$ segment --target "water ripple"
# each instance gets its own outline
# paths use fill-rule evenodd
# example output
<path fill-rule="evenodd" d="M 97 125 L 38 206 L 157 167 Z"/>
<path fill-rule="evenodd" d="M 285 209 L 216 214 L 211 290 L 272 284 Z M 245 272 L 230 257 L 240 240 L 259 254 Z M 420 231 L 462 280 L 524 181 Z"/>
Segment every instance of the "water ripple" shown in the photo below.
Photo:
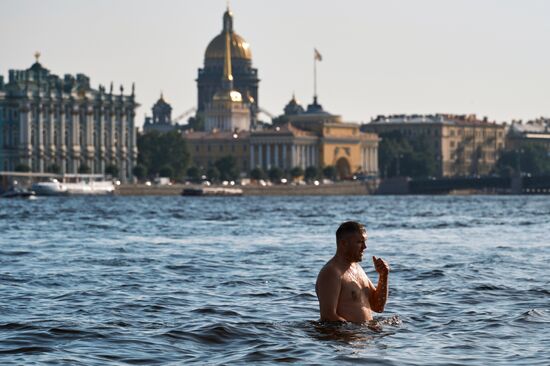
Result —
<path fill-rule="evenodd" d="M 188 197 L 114 197 L 45 198 L 32 201 L 2 201 L 0 208 L 0 336 L 1 365 L 38 364 L 257 364 L 261 363 L 414 365 L 421 364 L 448 365 L 549 365 L 550 283 L 548 233 L 550 229 L 550 202 L 535 196 L 415 197 L 253 197 L 200 199 Z M 339 223 L 352 218 L 366 223 L 369 230 L 368 253 L 387 259 L 391 264 L 390 297 L 385 312 L 366 325 L 318 323 L 318 305 L 314 289 L 317 272 L 335 251 L 334 232 Z M 374 284 L 378 277 L 368 259 L 362 264 Z"/>

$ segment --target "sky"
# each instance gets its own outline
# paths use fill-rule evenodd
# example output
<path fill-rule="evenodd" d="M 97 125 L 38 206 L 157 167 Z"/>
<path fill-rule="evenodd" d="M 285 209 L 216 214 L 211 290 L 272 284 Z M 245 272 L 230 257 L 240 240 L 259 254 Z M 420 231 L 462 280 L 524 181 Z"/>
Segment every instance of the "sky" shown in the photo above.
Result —
<path fill-rule="evenodd" d="M 272 114 L 279 115 L 294 93 L 304 105 L 311 103 L 313 94 L 313 49 L 317 48 L 324 58 L 317 66 L 319 101 L 325 109 L 349 122 L 367 122 L 378 115 L 451 113 L 456 114 L 475 114 L 499 122 L 550 116 L 550 0 L 339 0 L 231 0 L 230 6 L 234 16 L 234 30 L 251 45 L 253 64 L 260 74 L 259 105 Z M 35 51 L 41 52 L 40 63 L 57 75 L 83 73 L 89 76 L 93 87 L 114 83 L 116 92 L 122 83 L 127 93 L 135 81 L 137 101 L 141 104 L 137 112 L 136 124 L 141 125 L 162 91 L 166 100 L 173 106 L 173 118 L 196 106 L 197 100 L 196 78 L 208 43 L 222 30 L 222 17 L 227 5 L 224 0 L 0 0 L 0 75 L 7 79 L 9 69 L 26 69 L 32 65 Z"/>

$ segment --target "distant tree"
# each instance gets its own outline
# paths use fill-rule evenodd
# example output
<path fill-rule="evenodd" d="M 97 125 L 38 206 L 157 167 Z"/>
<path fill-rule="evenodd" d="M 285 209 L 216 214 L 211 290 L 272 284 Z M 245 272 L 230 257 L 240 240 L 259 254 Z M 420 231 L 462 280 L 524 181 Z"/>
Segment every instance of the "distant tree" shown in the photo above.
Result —
<path fill-rule="evenodd" d="M 220 173 L 218 169 L 214 166 L 209 166 L 206 172 L 206 174 L 207 178 L 211 181 L 213 182 L 217 182 L 218 181 L 220 177 Z"/>
<path fill-rule="evenodd" d="M 426 136 L 420 136 L 410 142 L 411 149 L 409 151 L 405 151 L 401 156 L 400 167 L 400 174 L 403 176 L 407 176 L 417 178 L 425 178 L 437 175 L 437 167 L 436 152 L 432 141 Z"/>
<path fill-rule="evenodd" d="M 265 179 L 266 175 L 264 171 L 261 168 L 257 167 L 253 169 L 252 169 L 250 173 L 250 178 L 254 180 L 258 180 Z"/>
<path fill-rule="evenodd" d="M 161 167 L 170 166 L 173 172 L 172 177 L 175 179 L 181 179 L 185 174 L 189 159 L 189 154 L 187 150 L 186 142 L 179 131 L 172 131 L 165 133 L 161 133 L 157 131 L 151 131 L 147 133 L 139 135 L 137 141 L 139 154 L 138 155 L 138 163 L 144 165 L 147 169 L 148 173 L 152 176 L 160 174 Z"/>
<path fill-rule="evenodd" d="M 190 167 L 187 171 L 187 177 L 192 181 L 199 181 L 201 174 L 200 169 L 194 166 L 192 167 Z"/>
<path fill-rule="evenodd" d="M 304 171 L 301 167 L 297 166 L 290 170 L 290 174 L 293 179 L 299 178 L 300 177 L 304 175 Z"/>
<path fill-rule="evenodd" d="M 496 163 L 495 172 L 501 176 L 508 176 L 519 175 L 523 173 L 534 175 L 532 176 L 550 174 L 550 155 L 542 146 L 532 145 L 527 145 L 517 150 L 503 151 L 500 155 Z"/>
<path fill-rule="evenodd" d="M 337 171 L 335 167 L 331 165 L 330 165 L 323 168 L 323 176 L 328 179 L 335 180 L 336 178 Z"/>
<path fill-rule="evenodd" d="M 432 141 L 426 136 L 417 136 L 413 139 L 407 139 L 398 131 L 387 132 L 380 134 L 381 140 L 379 144 L 379 168 L 383 177 L 407 176 L 414 177 L 425 177 L 437 175 L 437 167 L 436 152 Z"/>
<path fill-rule="evenodd" d="M 83 174 L 89 174 L 91 173 L 91 169 L 84 163 L 80 165 L 78 169 L 78 173 Z"/>
<path fill-rule="evenodd" d="M 119 171 L 117 166 L 114 164 L 110 164 L 105 167 L 105 173 L 106 175 L 110 175 L 113 178 L 117 178 L 118 176 Z"/>
<path fill-rule="evenodd" d="M 164 165 L 159 169 L 158 174 L 161 177 L 168 177 L 172 179 L 174 176 L 174 171 L 171 165 L 167 164 L 165 165 Z"/>
<path fill-rule="evenodd" d="M 315 166 L 310 166 L 306 168 L 305 173 L 305 178 L 307 181 L 311 181 L 319 177 L 319 169 Z"/>
<path fill-rule="evenodd" d="M 59 174 L 61 173 L 61 169 L 58 165 L 54 163 L 55 164 L 50 164 L 46 169 L 47 172 L 55 174 Z"/>
<path fill-rule="evenodd" d="M 283 176 L 283 172 L 280 168 L 276 167 L 271 167 L 273 168 L 269 169 L 268 174 L 269 179 L 273 182 L 276 183 L 280 182 L 280 181 Z"/>
<path fill-rule="evenodd" d="M 219 172 L 220 178 L 223 181 L 227 181 L 234 180 L 238 179 L 240 172 L 235 157 L 231 156 L 226 156 L 219 159 L 215 162 L 215 166 Z"/>
<path fill-rule="evenodd" d="M 133 168 L 132 172 L 135 177 L 137 177 L 138 180 L 143 180 L 147 175 L 147 169 L 144 165 L 138 164 Z"/>
<path fill-rule="evenodd" d="M 17 172 L 30 172 L 31 170 L 31 169 L 28 165 L 24 164 L 20 163 L 22 164 L 15 165 L 17 166 L 13 169 Z"/>

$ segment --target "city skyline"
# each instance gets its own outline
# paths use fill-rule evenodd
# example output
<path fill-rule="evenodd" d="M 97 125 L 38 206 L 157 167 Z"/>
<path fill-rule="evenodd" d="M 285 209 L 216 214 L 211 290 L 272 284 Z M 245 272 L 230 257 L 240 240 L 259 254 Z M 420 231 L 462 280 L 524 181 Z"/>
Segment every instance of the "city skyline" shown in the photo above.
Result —
<path fill-rule="evenodd" d="M 499 122 L 550 116 L 550 97 L 546 91 L 550 76 L 545 67 L 550 63 L 550 52 L 542 46 L 550 41 L 550 26 L 544 19 L 550 8 L 544 1 L 497 1 L 445 3 L 429 0 L 411 2 L 391 1 L 380 4 L 370 1 L 350 1 L 341 6 L 328 2 L 300 1 L 259 2 L 241 0 L 230 3 L 235 19 L 235 29 L 251 46 L 254 67 L 258 69 L 260 81 L 259 94 L 260 106 L 275 115 L 279 114 L 294 92 L 303 105 L 310 103 L 313 95 L 313 48 L 318 49 L 324 60 L 317 65 L 319 102 L 330 112 L 342 115 L 345 121 L 366 122 L 380 114 L 474 113 Z M 139 126 L 162 92 L 174 110 L 173 117 L 197 105 L 196 75 L 203 62 L 205 47 L 221 30 L 226 1 L 195 2 L 166 0 L 159 3 L 143 1 L 110 1 L 79 2 L 60 0 L 43 2 L 31 0 L 15 1 L 8 0 L 2 5 L 5 12 L 0 34 L 4 50 L 0 71 L 7 82 L 8 69 L 27 69 L 34 61 L 34 52 L 40 51 L 42 65 L 57 75 L 83 73 L 89 76 L 93 87 L 114 83 L 116 91 L 121 83 L 127 91 L 135 81 L 137 100 L 141 105 L 135 118 Z"/>

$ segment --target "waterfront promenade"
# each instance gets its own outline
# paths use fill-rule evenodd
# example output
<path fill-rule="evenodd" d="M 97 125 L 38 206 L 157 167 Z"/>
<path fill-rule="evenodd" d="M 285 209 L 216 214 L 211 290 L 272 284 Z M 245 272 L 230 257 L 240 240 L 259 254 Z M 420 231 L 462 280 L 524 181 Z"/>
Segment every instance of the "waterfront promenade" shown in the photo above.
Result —
<path fill-rule="evenodd" d="M 339 183 L 319 185 L 275 185 L 269 186 L 253 185 L 237 186 L 243 190 L 243 194 L 247 196 L 253 196 L 264 195 L 269 196 L 286 195 L 359 195 L 374 194 L 376 187 L 374 184 L 367 184 L 360 182 L 339 182 Z M 157 186 L 149 186 L 142 184 L 124 184 L 116 187 L 115 194 L 123 196 L 162 195 L 180 195 L 184 188 L 199 188 L 204 187 L 199 185 L 188 185 L 180 184 Z"/>

